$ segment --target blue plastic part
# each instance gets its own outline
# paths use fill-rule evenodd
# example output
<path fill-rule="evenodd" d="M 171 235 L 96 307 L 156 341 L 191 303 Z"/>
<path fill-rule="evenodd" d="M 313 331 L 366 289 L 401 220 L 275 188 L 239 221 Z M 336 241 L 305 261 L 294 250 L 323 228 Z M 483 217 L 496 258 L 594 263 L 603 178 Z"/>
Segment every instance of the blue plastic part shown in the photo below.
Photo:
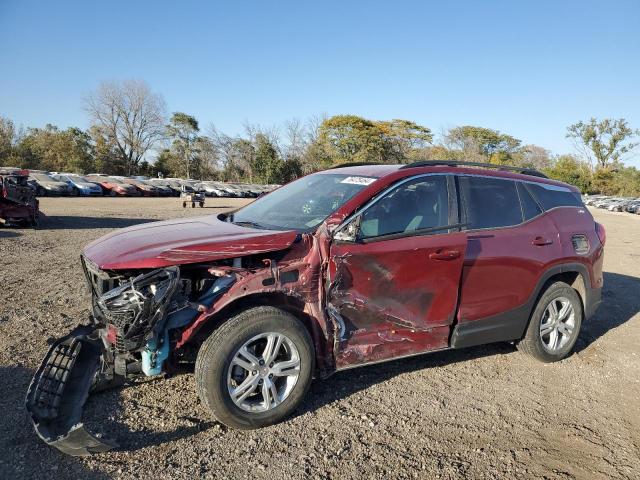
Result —
<path fill-rule="evenodd" d="M 169 331 L 173 329 L 180 328 L 187 325 L 193 321 L 199 312 L 193 308 L 184 308 L 169 315 L 164 323 L 164 327 L 161 332 L 155 334 L 148 342 L 141 354 L 142 360 L 142 371 L 147 376 L 154 376 L 162 373 L 164 361 L 168 358 L 170 345 L 169 335 Z M 209 291 L 198 299 L 198 303 L 207 307 L 211 306 L 215 299 L 235 281 L 234 277 L 222 277 L 217 280 Z"/>

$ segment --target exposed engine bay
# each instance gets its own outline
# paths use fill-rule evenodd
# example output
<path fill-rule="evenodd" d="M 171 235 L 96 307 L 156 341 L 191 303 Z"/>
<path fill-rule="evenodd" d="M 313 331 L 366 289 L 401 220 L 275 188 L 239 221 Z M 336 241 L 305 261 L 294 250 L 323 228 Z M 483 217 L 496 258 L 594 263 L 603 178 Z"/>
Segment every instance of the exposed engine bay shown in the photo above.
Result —
<path fill-rule="evenodd" d="M 227 275 L 217 276 L 208 272 L 209 266 L 203 265 L 178 267 L 174 266 L 147 271 L 107 272 L 100 269 L 82 256 L 82 262 L 92 296 L 91 325 L 80 325 L 68 335 L 54 342 L 34 378 L 27 394 L 26 404 L 39 436 L 47 443 L 70 455 L 87 455 L 108 450 L 116 446 L 115 442 L 101 438 L 87 431 L 81 421 L 82 408 L 91 392 L 115 386 L 138 377 L 159 375 L 171 369 L 166 363 L 176 339 L 170 335 L 190 323 L 235 281 L 235 277 Z"/>

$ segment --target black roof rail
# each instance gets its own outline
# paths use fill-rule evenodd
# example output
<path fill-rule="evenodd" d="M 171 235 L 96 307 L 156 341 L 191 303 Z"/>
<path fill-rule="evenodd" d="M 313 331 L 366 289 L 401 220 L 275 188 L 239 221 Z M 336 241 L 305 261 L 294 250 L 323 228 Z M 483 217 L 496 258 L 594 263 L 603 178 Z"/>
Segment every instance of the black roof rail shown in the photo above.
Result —
<path fill-rule="evenodd" d="M 336 169 L 349 167 L 366 166 L 377 165 L 381 165 L 383 164 L 372 162 L 352 162 L 350 163 L 345 163 L 339 164 L 335 166 L 330 167 L 329 169 Z"/>
<path fill-rule="evenodd" d="M 486 168 L 495 169 L 501 171 L 510 171 L 524 174 L 544 178 L 549 178 L 543 173 L 534 169 L 523 167 L 510 166 L 477 162 L 470 162 L 450 160 L 434 160 L 430 161 L 420 161 L 407 164 L 402 166 L 401 169 L 420 167 L 437 166 L 456 166 L 465 167 L 465 166 Z"/>

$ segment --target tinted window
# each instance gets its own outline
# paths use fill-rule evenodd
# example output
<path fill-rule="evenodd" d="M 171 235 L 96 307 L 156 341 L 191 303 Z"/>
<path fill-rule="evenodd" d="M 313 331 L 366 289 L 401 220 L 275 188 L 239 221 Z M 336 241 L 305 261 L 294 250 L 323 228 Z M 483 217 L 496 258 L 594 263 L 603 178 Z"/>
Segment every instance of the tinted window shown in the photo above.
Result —
<path fill-rule="evenodd" d="M 360 229 L 360 238 L 370 238 L 385 235 L 414 232 L 448 225 L 448 193 L 446 176 L 437 175 L 415 178 L 397 187 L 376 202 L 362 214 Z M 439 229 L 437 233 L 443 233 Z"/>
<path fill-rule="evenodd" d="M 568 206 L 579 207 L 583 206 L 582 200 L 580 194 L 572 191 L 563 187 L 559 187 L 552 185 L 533 183 L 527 183 L 525 187 L 529 190 L 542 206 L 546 210 L 547 210 L 557 207 Z"/>
<path fill-rule="evenodd" d="M 540 207 L 525 187 L 523 183 L 517 181 L 517 188 L 520 199 L 521 206 L 524 219 L 526 221 L 531 219 L 543 212 Z"/>
<path fill-rule="evenodd" d="M 488 177 L 459 176 L 459 182 L 461 193 L 465 203 L 466 220 L 468 229 L 493 228 L 515 225 L 522 222 L 522 214 L 515 181 Z"/>

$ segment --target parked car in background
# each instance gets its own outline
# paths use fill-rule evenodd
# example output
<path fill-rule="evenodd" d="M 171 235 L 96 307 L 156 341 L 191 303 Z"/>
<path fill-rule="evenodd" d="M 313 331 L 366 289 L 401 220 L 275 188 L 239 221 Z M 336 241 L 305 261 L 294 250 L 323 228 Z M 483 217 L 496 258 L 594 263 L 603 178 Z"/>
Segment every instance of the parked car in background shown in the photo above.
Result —
<path fill-rule="evenodd" d="M 116 177 L 124 183 L 134 186 L 140 195 L 150 197 L 160 196 L 160 191 L 158 187 L 145 181 L 132 178 L 124 177 Z"/>
<path fill-rule="evenodd" d="M 87 175 L 85 178 L 100 185 L 105 195 L 114 196 L 140 196 L 135 186 L 125 183 L 117 178 L 100 175 Z"/>
<path fill-rule="evenodd" d="M 70 189 L 66 182 L 61 181 L 45 173 L 30 171 L 28 179 L 35 182 L 36 188 L 36 194 L 39 196 L 62 196 L 70 194 Z"/>
<path fill-rule="evenodd" d="M 149 182 L 154 185 L 164 186 L 171 190 L 173 196 L 180 196 L 182 192 L 182 185 L 175 179 L 168 179 L 150 179 Z"/>
<path fill-rule="evenodd" d="M 74 174 L 61 174 L 52 175 L 53 177 L 62 182 L 66 183 L 72 196 L 102 196 L 103 194 L 102 188 L 96 182 L 91 182 L 82 176 Z"/>
<path fill-rule="evenodd" d="M 223 197 L 227 196 L 225 192 L 219 188 L 212 182 L 206 181 L 197 184 L 196 189 L 205 193 L 206 196 L 213 197 Z"/>

